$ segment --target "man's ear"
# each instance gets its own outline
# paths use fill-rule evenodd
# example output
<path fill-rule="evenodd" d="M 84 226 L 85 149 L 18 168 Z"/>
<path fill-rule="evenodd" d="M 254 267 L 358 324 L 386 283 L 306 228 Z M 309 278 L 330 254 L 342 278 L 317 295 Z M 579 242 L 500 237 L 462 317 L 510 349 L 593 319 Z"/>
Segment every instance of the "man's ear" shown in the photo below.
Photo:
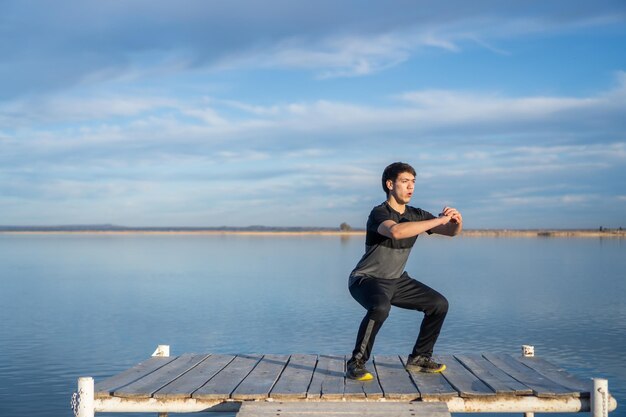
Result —
<path fill-rule="evenodd" d="M 388 190 L 392 190 L 393 188 L 393 181 L 389 179 L 387 180 L 386 181 L 386 185 Z"/>

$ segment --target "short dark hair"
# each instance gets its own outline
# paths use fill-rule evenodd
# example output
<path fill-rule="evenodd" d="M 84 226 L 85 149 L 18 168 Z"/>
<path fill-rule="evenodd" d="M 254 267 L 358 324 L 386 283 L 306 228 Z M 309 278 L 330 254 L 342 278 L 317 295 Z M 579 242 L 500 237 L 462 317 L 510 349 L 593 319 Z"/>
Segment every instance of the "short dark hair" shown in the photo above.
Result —
<path fill-rule="evenodd" d="M 389 195 L 389 190 L 386 185 L 387 180 L 392 180 L 390 181 L 395 182 L 398 176 L 402 173 L 406 172 L 410 173 L 414 176 L 416 176 L 416 172 L 414 168 L 410 165 L 406 163 L 400 162 L 394 162 L 386 167 L 383 172 L 382 179 L 382 187 L 386 194 Z"/>

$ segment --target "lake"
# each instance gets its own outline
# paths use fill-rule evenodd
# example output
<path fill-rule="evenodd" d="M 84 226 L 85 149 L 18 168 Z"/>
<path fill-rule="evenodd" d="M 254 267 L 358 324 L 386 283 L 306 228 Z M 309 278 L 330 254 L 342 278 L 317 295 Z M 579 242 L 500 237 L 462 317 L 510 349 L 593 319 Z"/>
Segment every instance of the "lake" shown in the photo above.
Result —
<path fill-rule="evenodd" d="M 78 376 L 93 376 L 98 381 L 149 357 L 158 344 L 170 344 L 172 355 L 184 353 L 350 353 L 364 310 L 349 296 L 346 277 L 364 252 L 364 237 L 305 236 L 91 234 L 0 234 L 0 416 L 71 416 L 69 403 Z M 434 353 L 486 351 L 517 354 L 522 344 L 535 345 L 535 353 L 582 377 L 608 377 L 610 390 L 619 403 L 612 416 L 626 416 L 626 241 L 617 239 L 503 238 L 436 237 L 423 235 L 417 241 L 406 268 L 410 275 L 442 292 L 450 301 L 450 311 Z M 408 354 L 414 342 L 422 315 L 394 308 L 378 336 L 373 354 Z"/>

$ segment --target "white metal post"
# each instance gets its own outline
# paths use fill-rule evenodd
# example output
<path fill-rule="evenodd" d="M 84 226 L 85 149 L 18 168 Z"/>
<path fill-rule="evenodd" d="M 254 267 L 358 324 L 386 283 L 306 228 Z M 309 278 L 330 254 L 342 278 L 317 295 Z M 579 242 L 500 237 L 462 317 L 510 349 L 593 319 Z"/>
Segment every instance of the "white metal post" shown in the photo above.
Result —
<path fill-rule="evenodd" d="M 534 357 L 534 346 L 530 345 L 522 345 L 522 356 L 525 357 Z M 523 417 L 534 417 L 534 412 L 525 412 Z"/>
<path fill-rule="evenodd" d="M 534 357 L 534 346 L 530 345 L 522 345 L 522 356 L 527 357 Z"/>
<path fill-rule="evenodd" d="M 593 378 L 593 392 L 591 396 L 591 413 L 592 417 L 608 417 L 609 407 L 609 402 L 608 379 Z"/>
<path fill-rule="evenodd" d="M 94 379 L 91 377 L 80 377 L 78 380 L 78 387 L 77 392 L 74 396 L 73 401 L 74 412 L 76 417 L 94 417 L 95 412 L 94 399 Z"/>
<path fill-rule="evenodd" d="M 158 345 L 152 356 L 169 357 L 170 355 L 170 346 L 168 345 Z"/>
<path fill-rule="evenodd" d="M 158 345 L 155 351 L 152 356 L 169 357 L 170 355 L 170 346 L 168 345 Z M 158 412 L 158 417 L 168 417 L 168 413 L 166 412 L 160 412 L 159 414 Z"/>

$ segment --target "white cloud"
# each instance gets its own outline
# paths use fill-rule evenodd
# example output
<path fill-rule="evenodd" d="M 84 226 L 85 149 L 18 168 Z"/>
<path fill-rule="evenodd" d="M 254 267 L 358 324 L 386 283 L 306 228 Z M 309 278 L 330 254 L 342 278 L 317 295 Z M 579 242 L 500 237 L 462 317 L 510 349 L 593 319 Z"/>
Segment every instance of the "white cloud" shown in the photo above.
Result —
<path fill-rule="evenodd" d="M 520 207 L 521 206 L 548 207 L 573 206 L 578 206 L 589 203 L 598 202 L 602 199 L 598 195 L 575 194 L 569 194 L 567 195 L 539 196 L 511 197 L 498 199 L 498 203 L 503 205 Z"/>
<path fill-rule="evenodd" d="M 24 98 L 11 101 L 0 102 L 0 126 L 13 129 L 20 126 L 29 125 L 29 126 L 50 123 L 76 123 L 96 121 L 100 121 L 116 117 L 131 117 L 136 116 L 163 108 L 175 107 L 177 100 L 170 98 L 133 95 L 117 95 L 111 94 L 82 96 L 58 95 Z"/>
<path fill-rule="evenodd" d="M 609 100 L 599 97 L 578 98 L 564 97 L 508 97 L 497 94 L 471 93 L 441 90 L 428 90 L 404 93 L 396 97 L 412 105 L 422 120 L 436 123 L 467 122 L 472 123 L 476 122 L 504 120 L 508 122 L 515 120 L 546 120 L 556 113 L 580 110 L 596 107 L 606 103 Z"/>
<path fill-rule="evenodd" d="M 332 35 L 325 38 L 312 40 L 308 38 L 292 38 L 280 41 L 271 47 L 263 47 L 225 56 L 216 63 L 215 67 L 219 69 L 248 68 L 252 67 L 261 68 L 276 68 L 309 69 L 318 71 L 318 78 L 325 78 L 366 75 L 383 70 L 396 65 L 408 59 L 416 46 L 423 45 L 441 47 L 449 50 L 452 45 L 442 40 L 437 42 L 433 36 L 417 37 L 403 33 L 390 32 L 390 33 L 362 35 Z"/>
<path fill-rule="evenodd" d="M 206 125 L 220 127 L 226 127 L 230 125 L 230 124 L 225 118 L 221 117 L 215 109 L 207 107 L 201 108 L 187 108 L 181 111 L 183 114 L 194 117 L 203 121 Z"/>

